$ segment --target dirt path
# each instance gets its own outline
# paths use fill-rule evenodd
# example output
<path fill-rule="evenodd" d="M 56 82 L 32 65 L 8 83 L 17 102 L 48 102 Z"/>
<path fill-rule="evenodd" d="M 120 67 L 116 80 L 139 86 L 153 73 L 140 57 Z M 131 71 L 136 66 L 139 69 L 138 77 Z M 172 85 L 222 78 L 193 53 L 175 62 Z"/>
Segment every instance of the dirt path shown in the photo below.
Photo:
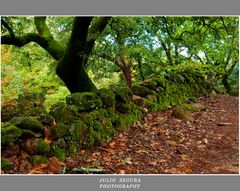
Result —
<path fill-rule="evenodd" d="M 80 150 L 77 160 L 73 160 L 69 159 L 66 166 L 70 168 L 89 167 L 94 167 L 101 168 L 111 173 L 136 174 L 215 174 L 239 174 L 239 153 L 238 140 L 239 136 L 238 115 L 238 97 L 223 95 L 219 95 L 215 98 L 203 97 L 199 97 L 196 101 L 206 106 L 206 110 L 192 113 L 195 120 L 193 123 L 187 123 L 172 116 L 172 109 L 163 112 L 148 114 L 142 121 L 136 124 L 126 132 L 117 135 L 114 139 L 107 143 L 90 151 Z"/>

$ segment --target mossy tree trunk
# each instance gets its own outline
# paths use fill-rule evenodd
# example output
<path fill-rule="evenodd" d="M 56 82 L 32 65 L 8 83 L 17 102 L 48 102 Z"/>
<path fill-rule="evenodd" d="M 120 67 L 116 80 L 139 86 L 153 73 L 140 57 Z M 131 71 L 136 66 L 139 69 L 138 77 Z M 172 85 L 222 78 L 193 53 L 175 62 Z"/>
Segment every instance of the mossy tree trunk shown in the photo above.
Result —
<path fill-rule="evenodd" d="M 20 47 L 21 47 L 31 42 L 36 42 L 50 54 L 57 62 L 57 66 L 56 71 L 57 75 L 61 78 L 71 93 L 80 92 L 95 91 L 96 88 L 92 81 L 89 77 L 87 73 L 84 68 L 88 62 L 88 58 L 92 51 L 95 41 L 102 32 L 108 23 L 111 17 L 102 17 L 94 19 L 93 17 L 75 17 L 73 24 L 72 32 L 66 50 L 60 43 L 55 40 L 48 27 L 46 23 L 46 17 L 35 17 L 34 22 L 38 33 L 28 33 L 22 36 L 16 37 L 11 27 L 2 19 L 3 26 L 9 31 L 9 35 L 5 35 L 1 37 L 1 43 L 4 44 L 14 45 Z"/>

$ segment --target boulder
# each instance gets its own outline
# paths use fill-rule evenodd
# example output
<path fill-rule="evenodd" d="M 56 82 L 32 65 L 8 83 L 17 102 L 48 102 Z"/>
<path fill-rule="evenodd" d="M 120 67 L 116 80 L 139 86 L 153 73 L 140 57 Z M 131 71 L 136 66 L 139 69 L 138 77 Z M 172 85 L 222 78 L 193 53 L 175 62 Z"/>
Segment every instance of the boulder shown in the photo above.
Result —
<path fill-rule="evenodd" d="M 180 106 L 177 106 L 173 108 L 173 116 L 186 122 L 194 122 L 194 118 L 191 116 L 191 112 L 189 112 L 189 111 L 185 109 Z"/>
<path fill-rule="evenodd" d="M 22 129 L 19 128 L 13 125 L 9 124 L 8 125 L 4 125 L 4 127 L 2 124 L 1 131 L 1 141 L 2 145 L 8 146 L 12 146 L 15 142 L 17 142 L 22 135 Z"/>
<path fill-rule="evenodd" d="M 134 84 L 132 88 L 132 90 L 134 94 L 139 96 L 144 97 L 150 94 L 154 95 L 155 93 L 156 95 L 156 92 L 146 87 L 136 84 Z"/>
<path fill-rule="evenodd" d="M 77 118 L 78 114 L 78 108 L 76 106 L 72 105 L 66 105 L 66 104 L 62 102 L 58 102 L 51 107 L 50 112 L 50 113 L 55 120 L 59 123 L 68 123 L 72 121 Z"/>
<path fill-rule="evenodd" d="M 191 106 L 197 111 L 201 111 L 206 110 L 206 107 L 203 105 L 199 103 L 191 103 Z"/>
<path fill-rule="evenodd" d="M 96 93 L 92 92 L 85 92 L 81 93 L 74 93 L 66 97 L 66 101 L 68 105 L 73 105 L 77 106 L 79 112 L 85 111 L 89 111 L 95 109 L 101 108 L 102 107 L 102 103 L 101 99 L 98 98 Z"/>
<path fill-rule="evenodd" d="M 44 132 L 44 128 L 42 124 L 43 123 L 41 123 L 36 119 L 32 117 L 15 117 L 10 120 L 10 123 L 18 127 L 18 128 L 31 130 L 31 131 L 39 133 L 37 132 Z"/>
<path fill-rule="evenodd" d="M 111 106 L 115 106 L 116 102 L 115 98 L 115 94 L 112 90 L 103 88 L 104 89 L 99 89 L 97 92 L 97 93 L 101 100 L 104 108 L 111 107 Z"/>

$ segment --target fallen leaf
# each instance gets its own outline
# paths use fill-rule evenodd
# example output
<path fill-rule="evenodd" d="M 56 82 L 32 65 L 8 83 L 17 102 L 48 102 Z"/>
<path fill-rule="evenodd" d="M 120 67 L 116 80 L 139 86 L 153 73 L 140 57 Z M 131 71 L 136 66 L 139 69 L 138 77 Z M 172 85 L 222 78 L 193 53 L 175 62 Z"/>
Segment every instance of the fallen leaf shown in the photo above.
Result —
<path fill-rule="evenodd" d="M 205 149 L 206 147 L 206 145 L 198 145 L 197 148 L 200 149 Z"/>
<path fill-rule="evenodd" d="M 104 159 L 103 160 L 107 162 L 111 161 L 111 157 L 110 156 L 106 156 L 102 158 Z"/>
<path fill-rule="evenodd" d="M 184 154 L 183 154 L 181 155 L 180 155 L 182 160 L 184 161 L 188 159 L 188 155 Z"/>
<path fill-rule="evenodd" d="M 133 160 L 129 157 L 126 158 L 121 161 L 122 166 L 123 165 L 128 164 L 132 164 L 131 160 Z"/>
<path fill-rule="evenodd" d="M 27 174 L 45 174 L 45 172 L 38 170 L 32 170 Z"/>
<path fill-rule="evenodd" d="M 166 142 L 166 144 L 168 144 L 170 146 L 176 147 L 177 145 L 178 144 L 174 141 L 168 140 L 164 142 Z"/>
<path fill-rule="evenodd" d="M 118 173 L 121 174 L 126 174 L 126 171 L 124 170 L 118 170 Z"/>
<path fill-rule="evenodd" d="M 157 166 L 158 165 L 156 161 L 152 161 L 154 162 L 149 162 L 149 164 L 153 166 Z"/>
<path fill-rule="evenodd" d="M 55 157 L 51 157 L 50 159 L 49 157 L 49 169 L 50 173 L 59 174 L 61 174 L 63 170 L 63 165 L 65 165 L 61 162 Z"/>
<path fill-rule="evenodd" d="M 205 137 L 202 141 L 203 143 L 208 144 L 208 141 Z"/>
<path fill-rule="evenodd" d="M 111 142 L 109 145 L 110 147 L 114 147 L 116 143 L 115 141 Z"/>

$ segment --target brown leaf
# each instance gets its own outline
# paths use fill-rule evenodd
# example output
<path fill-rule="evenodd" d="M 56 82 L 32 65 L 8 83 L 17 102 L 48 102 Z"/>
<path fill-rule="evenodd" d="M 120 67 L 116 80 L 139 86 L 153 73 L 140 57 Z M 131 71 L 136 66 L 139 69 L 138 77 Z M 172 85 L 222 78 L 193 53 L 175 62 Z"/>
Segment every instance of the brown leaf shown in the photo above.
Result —
<path fill-rule="evenodd" d="M 107 162 L 111 161 L 111 157 L 110 156 L 106 156 L 102 158 L 104 159 L 103 160 Z"/>
<path fill-rule="evenodd" d="M 184 154 L 183 154 L 181 155 L 180 155 L 182 160 L 184 161 L 188 159 L 188 155 Z"/>
<path fill-rule="evenodd" d="M 177 143 L 175 141 L 167 140 L 166 143 L 167 144 L 170 146 L 176 147 L 177 145 Z"/>
<path fill-rule="evenodd" d="M 61 162 L 55 157 L 51 157 L 50 159 L 49 157 L 49 169 L 50 173 L 62 174 L 60 173 L 62 173 L 63 167 L 64 164 Z"/>
<path fill-rule="evenodd" d="M 19 166 L 19 171 L 21 172 L 32 169 L 32 165 L 26 160 L 21 160 Z"/>
<path fill-rule="evenodd" d="M 202 141 L 203 143 L 208 144 L 208 141 L 205 137 Z"/>
<path fill-rule="evenodd" d="M 124 170 L 118 170 L 118 174 L 126 174 L 126 171 Z"/>
<path fill-rule="evenodd" d="M 27 174 L 45 174 L 45 172 L 40 170 L 32 170 Z"/>
<path fill-rule="evenodd" d="M 154 162 L 149 162 L 149 164 L 153 166 L 157 166 L 158 165 L 156 161 L 152 161 Z"/>
<path fill-rule="evenodd" d="M 109 146 L 113 148 L 114 147 L 115 147 L 116 142 L 114 141 L 110 143 Z"/>

